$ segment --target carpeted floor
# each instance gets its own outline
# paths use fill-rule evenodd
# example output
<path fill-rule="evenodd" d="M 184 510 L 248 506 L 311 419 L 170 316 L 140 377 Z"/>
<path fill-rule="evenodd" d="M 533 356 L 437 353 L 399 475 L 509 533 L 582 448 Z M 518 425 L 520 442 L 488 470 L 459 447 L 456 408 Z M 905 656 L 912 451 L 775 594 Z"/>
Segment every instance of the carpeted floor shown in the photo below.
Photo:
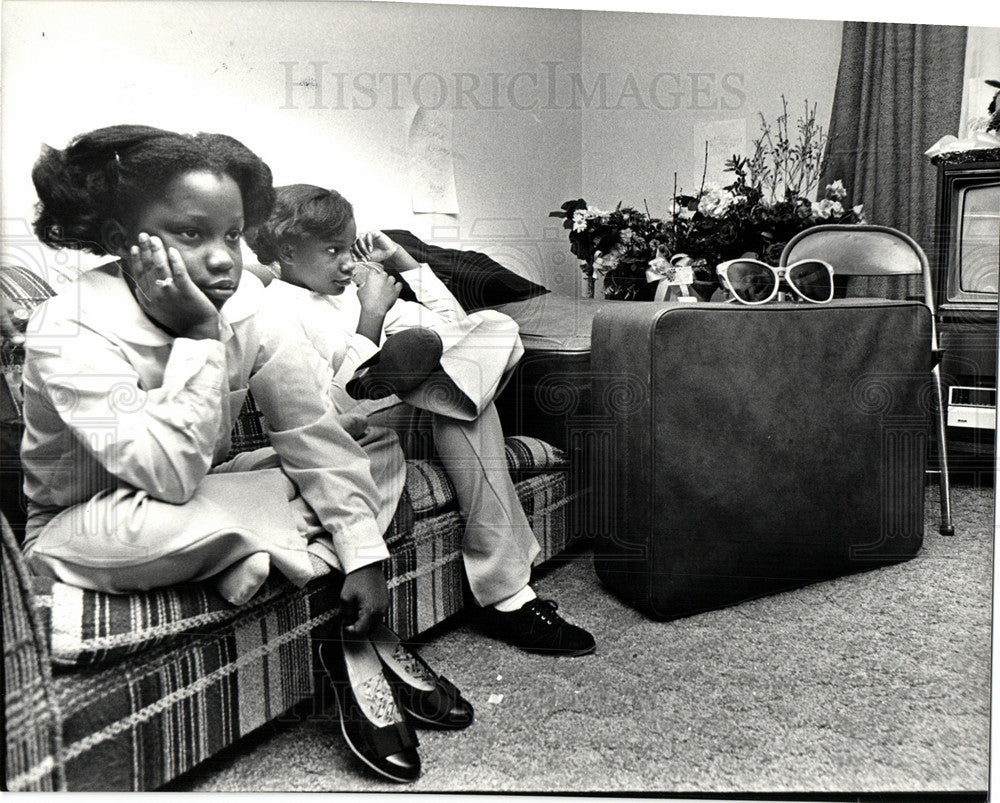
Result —
<path fill-rule="evenodd" d="M 408 787 L 379 781 L 346 750 L 335 721 L 300 711 L 300 720 L 271 725 L 169 787 L 172 791 L 394 791 L 686 793 L 841 793 L 986 790 L 987 784 L 991 591 L 993 551 L 994 490 L 953 489 L 957 538 L 937 535 L 937 488 L 928 489 L 927 534 L 921 554 L 908 563 L 841 578 L 673 622 L 653 623 L 601 589 L 586 551 L 548 571 L 535 583 L 538 592 L 556 598 L 566 616 L 591 629 L 598 641 L 598 654 L 571 660 L 530 656 L 485 637 L 463 622 L 435 634 L 420 653 L 459 686 L 476 707 L 477 721 L 464 733 L 420 732 L 424 776 Z"/>

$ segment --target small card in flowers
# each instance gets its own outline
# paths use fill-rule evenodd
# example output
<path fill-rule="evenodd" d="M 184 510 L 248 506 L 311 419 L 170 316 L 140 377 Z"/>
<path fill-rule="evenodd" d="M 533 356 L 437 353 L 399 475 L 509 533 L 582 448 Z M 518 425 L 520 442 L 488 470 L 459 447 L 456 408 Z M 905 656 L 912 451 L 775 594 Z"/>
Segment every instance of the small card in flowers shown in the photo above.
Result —
<path fill-rule="evenodd" d="M 662 280 L 671 286 L 676 285 L 690 285 L 694 280 L 693 268 L 690 266 L 670 266 L 663 275 Z"/>
<path fill-rule="evenodd" d="M 668 259 L 668 251 L 663 247 L 658 247 L 656 257 L 648 262 L 646 273 L 647 282 L 659 282 L 661 287 L 676 286 L 686 286 L 692 284 L 694 280 L 694 273 L 690 258 L 683 254 L 678 254 Z"/>

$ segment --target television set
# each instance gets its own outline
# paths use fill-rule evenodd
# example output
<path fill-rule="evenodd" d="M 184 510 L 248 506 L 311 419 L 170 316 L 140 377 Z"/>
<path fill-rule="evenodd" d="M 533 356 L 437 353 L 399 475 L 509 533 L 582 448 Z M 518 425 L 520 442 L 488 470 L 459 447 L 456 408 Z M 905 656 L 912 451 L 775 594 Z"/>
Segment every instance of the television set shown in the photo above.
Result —
<path fill-rule="evenodd" d="M 957 154 L 938 160 L 937 205 L 934 258 L 935 288 L 940 343 L 944 353 L 941 370 L 946 389 L 949 455 L 952 459 L 952 472 L 991 470 L 995 453 L 998 331 L 998 310 L 1000 279 L 1000 151 Z"/>

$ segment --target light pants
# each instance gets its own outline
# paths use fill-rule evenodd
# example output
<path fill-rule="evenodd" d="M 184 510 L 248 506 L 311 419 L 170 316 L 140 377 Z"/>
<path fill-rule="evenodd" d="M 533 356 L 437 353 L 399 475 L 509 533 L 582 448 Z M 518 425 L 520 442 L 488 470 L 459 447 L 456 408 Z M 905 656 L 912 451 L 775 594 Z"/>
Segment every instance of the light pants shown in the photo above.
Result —
<path fill-rule="evenodd" d="M 441 338 L 440 366 L 422 384 L 402 397 L 402 401 L 431 414 L 433 441 L 440 460 L 455 489 L 458 507 L 466 526 L 462 544 L 463 562 L 474 598 L 482 606 L 492 605 L 522 591 L 530 579 L 532 563 L 541 550 L 521 506 L 507 467 L 503 432 L 493 400 L 503 388 L 524 351 L 515 321 L 493 310 L 484 310 L 430 326 Z M 401 421 L 405 432 L 407 410 L 387 408 L 388 417 L 372 419 L 381 422 Z M 346 408 L 369 409 L 367 404 L 340 397 Z M 397 330 L 424 323 L 418 318 L 405 326 L 397 322 Z M 440 292 L 458 305 L 442 286 Z"/>
<path fill-rule="evenodd" d="M 503 371 L 503 364 L 482 370 L 492 354 L 482 351 L 483 363 L 465 370 L 466 377 L 486 376 L 486 390 L 472 398 L 454 382 L 455 367 L 470 366 L 470 361 L 453 363 L 450 375 L 438 370 L 416 390 L 404 397 L 406 403 L 431 413 L 433 439 L 437 454 L 455 489 L 459 510 L 466 525 L 462 543 L 463 562 L 474 599 L 482 606 L 492 605 L 521 591 L 528 583 L 533 562 L 540 548 L 521 505 L 508 470 L 501 424 L 492 397 L 508 382 L 510 371 Z M 404 428 L 408 424 L 406 412 L 397 407 L 386 410 L 387 416 L 374 418 L 380 423 L 402 422 Z"/>
<path fill-rule="evenodd" d="M 465 421 L 432 412 L 433 436 L 438 455 L 454 487 L 460 511 L 466 523 L 462 546 L 463 561 L 474 597 L 481 606 L 491 605 L 520 591 L 529 581 L 532 564 L 540 549 L 519 501 L 507 466 L 502 429 L 494 403 L 489 403 L 475 420 Z"/>
<path fill-rule="evenodd" d="M 69 584 L 95 590 L 124 593 L 214 577 L 221 594 L 235 604 L 245 602 L 259 589 L 272 566 L 300 587 L 317 575 L 310 552 L 340 572 L 341 568 L 330 537 L 281 467 L 277 453 L 270 447 L 242 453 L 212 469 L 189 500 L 181 505 L 164 502 L 126 484 L 103 492 L 84 503 L 64 509 L 46 521 L 29 521 L 25 556 L 34 571 Z M 394 514 L 405 480 L 405 463 L 395 432 L 372 426 L 358 440 L 370 461 L 372 474 L 381 496 L 375 518 L 381 532 L 386 530 Z"/>

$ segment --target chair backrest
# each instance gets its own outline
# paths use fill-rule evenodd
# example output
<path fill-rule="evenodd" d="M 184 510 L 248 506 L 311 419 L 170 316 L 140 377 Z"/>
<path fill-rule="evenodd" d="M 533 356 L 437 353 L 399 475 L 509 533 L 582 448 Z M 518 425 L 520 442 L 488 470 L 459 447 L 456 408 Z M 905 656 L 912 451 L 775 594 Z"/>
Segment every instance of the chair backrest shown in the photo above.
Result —
<path fill-rule="evenodd" d="M 932 282 L 928 260 L 921 246 L 904 232 L 888 227 L 864 224 L 848 225 L 829 224 L 817 226 L 804 230 L 791 239 L 785 247 L 780 258 L 780 265 L 784 266 L 805 258 L 819 258 L 831 264 L 836 275 L 854 277 L 887 277 L 912 275 L 921 277 L 923 300 L 934 313 L 934 300 Z M 851 294 L 881 296 L 881 292 L 862 292 Z"/>

